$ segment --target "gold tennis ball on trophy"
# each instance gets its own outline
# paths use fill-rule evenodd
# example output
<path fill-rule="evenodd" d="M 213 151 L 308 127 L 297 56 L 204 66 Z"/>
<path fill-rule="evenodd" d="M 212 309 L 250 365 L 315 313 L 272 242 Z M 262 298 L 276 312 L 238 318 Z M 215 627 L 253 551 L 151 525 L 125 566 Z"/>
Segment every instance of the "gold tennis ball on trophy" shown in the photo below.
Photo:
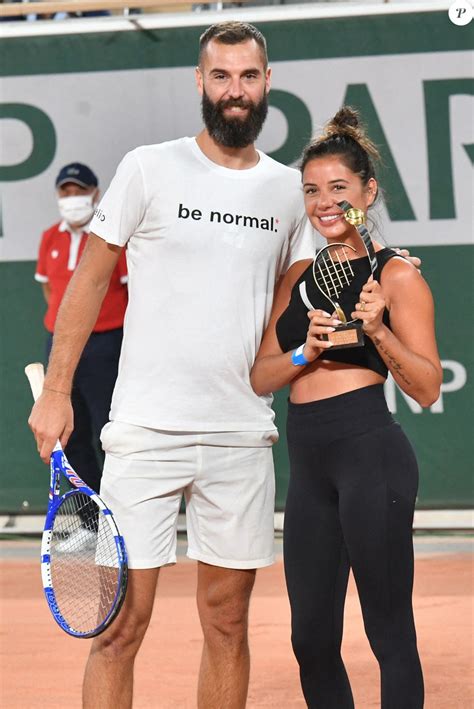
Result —
<path fill-rule="evenodd" d="M 365 223 L 365 213 L 361 209 L 357 208 L 350 208 L 345 212 L 344 216 L 347 222 L 352 225 L 357 227 Z"/>

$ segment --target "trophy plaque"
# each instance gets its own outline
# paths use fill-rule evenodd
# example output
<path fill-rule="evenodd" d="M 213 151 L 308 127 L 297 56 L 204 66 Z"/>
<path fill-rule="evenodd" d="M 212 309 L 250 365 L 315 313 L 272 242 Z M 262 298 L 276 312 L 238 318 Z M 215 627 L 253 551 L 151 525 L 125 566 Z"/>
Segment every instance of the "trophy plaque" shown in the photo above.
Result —
<path fill-rule="evenodd" d="M 312 271 L 314 282 L 319 290 L 329 302 L 337 317 L 342 323 L 329 335 L 321 335 L 319 339 L 332 341 L 334 349 L 363 346 L 365 342 L 361 320 L 349 320 L 339 302 L 341 293 L 354 281 L 354 272 L 351 264 L 350 251 L 357 251 L 353 246 L 342 243 L 332 243 L 318 250 L 313 262 Z M 344 217 L 348 223 L 355 227 L 363 241 L 370 267 L 370 272 L 374 275 L 377 269 L 377 261 L 371 237 L 365 224 L 365 215 L 362 210 L 354 208 L 346 200 L 338 203 L 339 207 L 344 210 Z M 316 309 L 308 298 L 305 281 L 299 285 L 300 296 L 308 309 L 312 310 Z"/>

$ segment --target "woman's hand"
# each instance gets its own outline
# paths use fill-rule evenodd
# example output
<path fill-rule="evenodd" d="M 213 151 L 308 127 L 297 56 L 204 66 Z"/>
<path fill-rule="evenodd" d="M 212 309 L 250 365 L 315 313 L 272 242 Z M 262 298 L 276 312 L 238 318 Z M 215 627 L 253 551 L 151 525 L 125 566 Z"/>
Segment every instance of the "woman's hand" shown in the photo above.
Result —
<path fill-rule="evenodd" d="M 359 294 L 359 302 L 356 303 L 355 310 L 351 315 L 352 318 L 357 318 L 362 321 L 364 333 L 373 338 L 381 328 L 383 324 L 383 314 L 386 307 L 386 302 L 380 285 L 371 275 Z"/>
<path fill-rule="evenodd" d="M 319 338 L 324 334 L 330 335 L 334 331 L 336 326 L 342 323 L 337 319 L 334 314 L 332 316 L 328 313 L 322 310 L 312 310 L 308 312 L 308 317 L 310 321 L 308 328 L 306 341 L 303 351 L 305 358 L 310 362 L 314 361 L 321 353 L 325 349 L 329 349 L 332 345 L 331 340 L 323 340 Z"/>

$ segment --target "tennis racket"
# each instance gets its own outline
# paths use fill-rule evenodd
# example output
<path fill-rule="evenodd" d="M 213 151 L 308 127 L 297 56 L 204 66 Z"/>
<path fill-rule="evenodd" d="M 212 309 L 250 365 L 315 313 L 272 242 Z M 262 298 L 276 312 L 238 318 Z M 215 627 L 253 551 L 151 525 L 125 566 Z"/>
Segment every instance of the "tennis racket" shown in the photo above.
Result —
<path fill-rule="evenodd" d="M 70 465 L 58 440 L 51 455 L 49 502 L 42 539 L 41 552 L 41 571 L 45 596 L 54 619 L 65 632 L 75 637 L 90 638 L 98 635 L 105 630 L 116 617 L 119 612 L 125 597 L 128 571 L 125 545 L 110 510 L 96 493 L 81 480 Z M 44 371 L 42 363 L 33 363 L 25 367 L 25 373 L 29 381 L 35 401 L 40 395 L 43 387 Z M 62 477 L 74 487 L 61 495 L 60 488 Z"/>

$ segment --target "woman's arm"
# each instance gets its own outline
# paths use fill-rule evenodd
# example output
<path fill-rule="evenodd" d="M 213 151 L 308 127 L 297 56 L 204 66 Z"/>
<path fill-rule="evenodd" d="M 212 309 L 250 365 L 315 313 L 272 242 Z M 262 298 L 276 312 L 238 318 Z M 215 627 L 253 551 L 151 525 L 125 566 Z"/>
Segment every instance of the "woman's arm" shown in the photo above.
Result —
<path fill-rule="evenodd" d="M 395 257 L 385 267 L 383 274 L 383 288 L 375 281 L 369 279 L 362 289 L 356 309 L 352 316 L 362 320 L 365 334 L 370 337 L 395 380 L 402 390 L 417 401 L 422 407 L 428 407 L 438 399 L 442 377 L 442 371 L 435 338 L 434 319 L 434 307 L 431 291 L 419 272 L 409 264 Z M 385 305 L 389 308 L 391 329 L 387 328 L 382 321 Z"/>
<path fill-rule="evenodd" d="M 307 260 L 297 262 L 291 267 L 279 283 L 276 289 L 270 320 L 261 343 L 250 377 L 251 384 L 255 392 L 259 395 L 270 393 L 279 389 L 286 385 L 305 369 L 305 365 L 295 365 L 292 360 L 292 352 L 283 353 L 277 339 L 276 332 L 276 322 L 289 303 L 292 289 L 295 283 L 311 261 Z M 303 354 L 308 363 L 312 362 L 318 357 L 322 350 L 331 347 L 331 342 L 317 340 L 320 334 L 334 332 L 334 325 L 340 324 L 338 320 L 333 320 L 329 314 L 318 310 L 309 312 L 310 317 L 307 336 L 304 343 Z"/>

